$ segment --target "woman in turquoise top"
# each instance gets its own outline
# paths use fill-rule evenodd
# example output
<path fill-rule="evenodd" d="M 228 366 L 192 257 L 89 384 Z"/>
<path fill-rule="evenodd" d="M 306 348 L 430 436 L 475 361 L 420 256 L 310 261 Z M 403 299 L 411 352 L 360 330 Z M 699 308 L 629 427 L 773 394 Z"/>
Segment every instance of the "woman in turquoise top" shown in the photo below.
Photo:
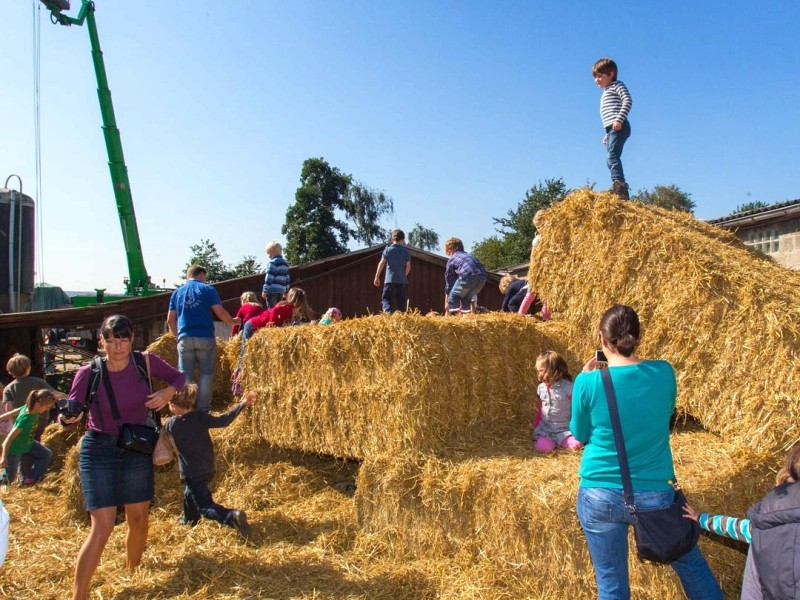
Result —
<path fill-rule="evenodd" d="M 637 510 L 642 511 L 666 508 L 673 502 L 674 491 L 669 482 L 675 478 L 669 439 L 670 419 L 674 409 L 677 389 L 674 371 L 668 362 L 660 360 L 641 360 L 634 354 L 640 338 L 640 325 L 637 313 L 630 306 L 616 305 L 606 311 L 600 322 L 600 341 L 615 389 Z M 575 379 L 570 429 L 577 440 L 585 444 L 579 472 L 581 479 L 577 503 L 577 513 L 586 538 L 594 569 L 600 600 L 631 598 L 628 571 L 628 529 L 633 519 L 624 504 L 619 462 L 605 394 L 597 361 L 592 358 Z M 689 600 L 722 600 L 722 592 L 699 549 L 696 545 L 691 551 L 671 564 L 680 579 Z"/>

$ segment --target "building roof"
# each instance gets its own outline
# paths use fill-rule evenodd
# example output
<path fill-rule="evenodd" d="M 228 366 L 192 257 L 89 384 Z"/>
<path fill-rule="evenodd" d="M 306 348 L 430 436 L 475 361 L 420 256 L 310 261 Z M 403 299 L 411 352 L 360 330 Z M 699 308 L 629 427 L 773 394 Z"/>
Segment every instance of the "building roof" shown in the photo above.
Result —
<path fill-rule="evenodd" d="M 758 223 L 773 220 L 782 217 L 789 216 L 800 215 L 800 199 L 795 199 L 776 203 L 768 206 L 735 213 L 722 217 L 709 220 L 708 223 L 728 228 L 732 227 Z"/>

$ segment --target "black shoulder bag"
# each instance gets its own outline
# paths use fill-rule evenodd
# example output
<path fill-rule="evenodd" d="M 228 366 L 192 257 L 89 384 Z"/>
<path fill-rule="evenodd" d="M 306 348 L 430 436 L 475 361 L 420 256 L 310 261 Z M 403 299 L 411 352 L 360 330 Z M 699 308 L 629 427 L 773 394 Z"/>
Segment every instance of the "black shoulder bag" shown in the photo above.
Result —
<path fill-rule="evenodd" d="M 637 511 L 615 394 L 609 371 L 607 368 L 600 370 L 608 404 L 620 466 L 625 505 L 632 515 L 637 554 L 640 559 L 668 565 L 690 551 L 697 543 L 700 533 L 700 528 L 696 521 L 684 517 L 683 508 L 687 502 L 682 490 L 675 482 L 671 482 L 675 491 L 672 505 L 664 509 Z"/>
<path fill-rule="evenodd" d="M 148 421 L 153 422 L 155 426 L 125 423 L 120 426 L 117 445 L 123 449 L 148 455 L 152 455 L 159 437 L 160 423 L 160 416 L 152 410 L 148 410 Z M 102 371 L 101 377 L 109 401 L 113 419 L 118 422 L 122 419 L 118 409 L 108 373 L 106 362 L 102 361 L 101 365 Z"/>

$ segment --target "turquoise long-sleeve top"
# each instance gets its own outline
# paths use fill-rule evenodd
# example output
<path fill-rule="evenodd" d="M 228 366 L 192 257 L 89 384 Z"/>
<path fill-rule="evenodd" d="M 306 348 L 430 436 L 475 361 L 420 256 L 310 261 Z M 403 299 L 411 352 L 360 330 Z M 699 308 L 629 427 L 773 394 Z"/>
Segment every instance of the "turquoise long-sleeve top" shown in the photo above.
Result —
<path fill-rule="evenodd" d="M 672 488 L 669 482 L 675 480 L 673 461 L 669 440 L 669 425 L 677 394 L 677 384 L 672 366 L 665 360 L 647 360 L 631 365 L 608 367 L 614 387 L 634 491 L 664 491 Z M 582 487 L 622 488 L 619 464 L 611 422 L 600 370 L 582 372 L 576 377 L 573 388 L 572 413 L 570 429 L 576 439 L 585 444 L 579 471 Z"/>

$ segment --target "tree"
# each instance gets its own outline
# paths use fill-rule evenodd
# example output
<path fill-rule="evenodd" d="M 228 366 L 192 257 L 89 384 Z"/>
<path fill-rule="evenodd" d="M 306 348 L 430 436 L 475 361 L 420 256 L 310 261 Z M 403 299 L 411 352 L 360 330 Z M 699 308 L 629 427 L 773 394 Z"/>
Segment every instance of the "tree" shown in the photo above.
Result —
<path fill-rule="evenodd" d="M 525 197 L 515 210 L 509 210 L 506 217 L 493 219 L 498 234 L 477 242 L 472 248 L 472 252 L 490 270 L 528 261 L 530 256 L 531 242 L 537 231 L 532 222 L 534 214 L 539 210 L 548 207 L 564 198 L 568 192 L 563 178 L 546 180 L 535 185 L 525 193 Z"/>
<path fill-rule="evenodd" d="M 201 243 L 190 246 L 190 250 L 192 254 L 181 276 L 182 279 L 186 279 L 186 275 L 185 271 L 192 265 L 197 264 L 203 266 L 207 272 L 207 282 L 211 283 L 227 279 L 227 270 L 223 261 L 214 243 L 208 239 L 204 239 L 199 242 Z"/>
<path fill-rule="evenodd" d="M 241 259 L 238 263 L 230 268 L 231 274 L 231 278 L 236 278 L 263 273 L 265 270 L 261 264 L 257 260 L 255 256 L 251 255 L 247 255 Z"/>
<path fill-rule="evenodd" d="M 651 192 L 645 189 L 640 190 L 630 199 L 648 205 L 657 206 L 668 209 L 673 209 L 692 213 L 696 205 L 689 193 L 681 191 L 677 185 L 671 184 L 666 186 L 660 185 L 656 185 Z"/>
<path fill-rule="evenodd" d="M 245 256 L 236 266 L 226 266 L 214 244 L 207 238 L 190 247 L 192 254 L 180 278 L 186 280 L 186 271 L 191 265 L 196 264 L 203 266 L 207 270 L 206 280 L 209 284 L 240 277 L 257 274 L 263 272 L 263 268 L 256 260 L 254 256 Z"/>
<path fill-rule="evenodd" d="M 418 223 L 416 223 L 413 229 L 407 235 L 408 245 L 425 250 L 431 251 L 435 251 L 439 250 L 439 235 L 433 230 L 425 227 Z"/>
<path fill-rule="evenodd" d="M 736 208 L 731 214 L 734 214 L 742 212 L 746 212 L 762 208 L 765 208 L 769 206 L 769 204 L 763 201 L 751 201 L 738 206 Z"/>
<path fill-rule="evenodd" d="M 286 258 L 290 263 L 299 264 L 347 252 L 347 244 L 350 238 L 371 246 L 378 240 L 387 238 L 388 234 L 378 223 L 382 216 L 393 212 L 393 202 L 388 196 L 361 183 L 353 181 L 352 176 L 332 167 L 322 158 L 309 158 L 302 165 L 300 184 L 295 195 L 295 201 L 287 210 L 282 232 L 286 237 Z"/>

